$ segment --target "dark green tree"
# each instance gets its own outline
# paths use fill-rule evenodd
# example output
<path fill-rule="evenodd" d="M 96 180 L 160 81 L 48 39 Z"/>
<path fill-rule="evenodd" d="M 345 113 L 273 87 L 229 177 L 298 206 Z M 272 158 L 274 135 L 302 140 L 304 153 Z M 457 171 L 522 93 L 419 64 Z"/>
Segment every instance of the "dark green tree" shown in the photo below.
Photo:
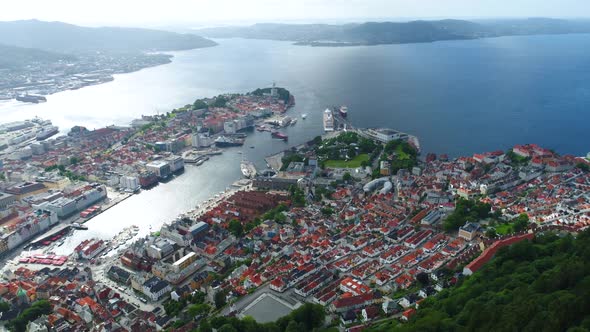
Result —
<path fill-rule="evenodd" d="M 219 309 L 226 305 L 227 301 L 226 299 L 226 295 L 225 291 L 218 291 L 214 296 L 214 302 L 217 309 Z"/>
<path fill-rule="evenodd" d="M 581 170 L 586 173 L 590 172 L 590 165 L 588 163 L 580 162 L 575 166 Z"/>
<path fill-rule="evenodd" d="M 343 178 L 344 181 L 349 182 L 352 180 L 352 176 L 349 172 L 345 172 L 347 173 L 344 173 Z"/>
<path fill-rule="evenodd" d="M 228 225 L 228 230 L 235 236 L 239 238 L 240 236 L 241 238 L 244 232 L 243 227 L 240 221 L 234 219 L 230 221 Z"/>
<path fill-rule="evenodd" d="M 208 105 L 202 100 L 198 99 L 193 103 L 192 108 L 193 110 L 206 109 L 208 108 Z"/>
<path fill-rule="evenodd" d="M 493 238 L 497 237 L 497 233 L 495 228 L 491 227 L 487 229 L 485 233 L 485 236 L 489 238 Z"/>
<path fill-rule="evenodd" d="M 213 331 L 211 325 L 207 319 L 205 319 L 201 321 L 198 328 L 198 332 L 211 332 Z"/>
<path fill-rule="evenodd" d="M 235 328 L 230 324 L 229 323 L 220 327 L 217 331 L 220 332 L 238 332 L 236 328 Z"/>
<path fill-rule="evenodd" d="M 528 215 L 523 213 L 524 214 L 521 214 L 513 220 L 513 228 L 514 232 L 520 232 L 524 230 L 528 227 L 529 221 Z"/>

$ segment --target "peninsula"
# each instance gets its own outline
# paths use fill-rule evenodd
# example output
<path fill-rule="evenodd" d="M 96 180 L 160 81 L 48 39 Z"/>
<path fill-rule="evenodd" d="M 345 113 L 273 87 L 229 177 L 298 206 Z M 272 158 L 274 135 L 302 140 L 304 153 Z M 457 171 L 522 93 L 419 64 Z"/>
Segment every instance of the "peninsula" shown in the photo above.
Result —
<path fill-rule="evenodd" d="M 169 63 L 173 57 L 160 52 L 184 50 L 216 46 L 216 42 L 191 34 L 181 34 L 158 30 L 123 28 L 95 28 L 83 27 L 57 22 L 46 22 L 34 20 L 22 21 L 0 22 L 0 66 L 2 74 L 0 78 L 0 100 L 6 100 L 25 95 L 48 95 L 61 91 L 112 81 L 113 75 L 135 71 L 148 67 Z"/>
<path fill-rule="evenodd" d="M 582 257 L 588 244 L 590 219 L 590 162 L 586 158 L 564 155 L 534 144 L 516 145 L 508 151 L 492 151 L 456 158 L 430 153 L 421 159 L 415 142 L 406 134 L 386 128 L 360 129 L 335 126 L 326 134 L 283 152 L 273 172 L 264 172 L 209 202 L 164 223 L 161 229 L 137 236 L 140 226 L 124 229 L 113 239 L 95 238 L 81 242 L 69 256 L 51 253 L 65 233 L 54 234 L 32 251 L 16 253 L 0 272 L 6 289 L 0 309 L 13 331 L 47 321 L 54 328 L 83 330 L 91 327 L 135 329 L 231 330 L 290 331 L 298 326 L 306 331 L 421 329 L 422 324 L 460 329 L 483 323 L 493 329 L 503 326 L 532 327 L 537 321 L 533 316 L 514 316 L 512 306 L 524 307 L 519 290 L 538 294 L 542 282 L 554 285 L 548 297 L 576 298 L 588 270 L 569 267 L 586 264 Z M 100 204 L 101 194 L 117 188 L 132 190 L 143 184 L 128 171 L 153 172 L 152 177 L 164 180 L 183 163 L 183 158 L 175 156 L 189 141 L 197 154 L 204 145 L 216 143 L 215 135 L 235 137 L 258 113 L 264 125 L 279 125 L 287 121 L 263 119 L 265 113 L 283 119 L 294 99 L 287 90 L 274 87 L 245 94 L 230 94 L 203 99 L 159 116 L 145 117 L 134 122 L 132 128 L 109 127 L 91 132 L 76 126 L 66 138 L 57 139 L 47 146 L 34 144 L 35 154 L 23 155 L 24 146 L 3 155 L 2 210 L 6 212 L 1 247 L 6 251 L 44 225 L 72 222 L 71 206 Z M 459 314 L 476 315 L 462 296 L 466 292 L 486 306 L 501 306 L 496 319 L 467 320 L 455 319 Z M 581 309 L 563 319 L 557 313 L 551 324 L 561 330 L 582 325 L 588 313 Z M 501 304 L 491 302 L 480 289 L 498 292 L 500 281 L 515 284 Z M 531 300 L 541 307 L 544 300 L 537 295 Z M 455 310 L 450 301 L 461 304 Z M 15 183 L 16 178 L 32 180 Z M 567 252 L 568 264 L 561 255 Z M 578 277 L 567 279 L 570 272 Z"/>

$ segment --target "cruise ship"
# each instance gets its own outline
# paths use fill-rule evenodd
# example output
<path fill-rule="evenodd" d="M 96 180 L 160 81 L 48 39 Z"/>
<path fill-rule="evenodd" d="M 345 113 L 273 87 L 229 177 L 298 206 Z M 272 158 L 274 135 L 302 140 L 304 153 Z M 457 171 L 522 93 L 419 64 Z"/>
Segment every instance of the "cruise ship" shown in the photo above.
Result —
<path fill-rule="evenodd" d="M 334 130 L 334 119 L 332 110 L 328 109 L 327 108 L 324 112 L 323 119 L 324 130 L 327 132 L 335 131 Z"/>
<path fill-rule="evenodd" d="M 252 178 L 256 176 L 257 172 L 257 171 L 253 163 L 248 161 L 245 161 L 245 160 L 241 162 L 241 171 L 245 178 Z"/>
<path fill-rule="evenodd" d="M 36 140 L 44 140 L 58 133 L 59 132 L 58 127 L 54 126 L 48 126 L 43 128 L 42 129 L 42 130 L 37 133 L 36 136 Z"/>
<path fill-rule="evenodd" d="M 244 139 L 239 138 L 235 138 L 224 136 L 220 136 L 214 141 L 216 146 L 219 147 L 225 147 L 240 146 L 244 144 Z"/>

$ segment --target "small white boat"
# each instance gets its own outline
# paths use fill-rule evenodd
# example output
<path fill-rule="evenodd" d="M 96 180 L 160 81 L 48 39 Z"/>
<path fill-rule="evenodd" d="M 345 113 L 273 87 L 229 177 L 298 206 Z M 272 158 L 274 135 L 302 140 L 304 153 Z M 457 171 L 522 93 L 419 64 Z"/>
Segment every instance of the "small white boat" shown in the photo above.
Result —
<path fill-rule="evenodd" d="M 302 114 L 301 117 L 302 119 L 306 119 L 307 115 L 306 113 Z"/>

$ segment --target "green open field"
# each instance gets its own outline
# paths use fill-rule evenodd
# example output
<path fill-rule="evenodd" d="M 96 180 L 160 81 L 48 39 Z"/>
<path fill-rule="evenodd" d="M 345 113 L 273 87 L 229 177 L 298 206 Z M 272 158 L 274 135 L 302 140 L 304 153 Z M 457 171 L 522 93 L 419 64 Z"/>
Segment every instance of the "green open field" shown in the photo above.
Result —
<path fill-rule="evenodd" d="M 501 235 L 505 235 L 512 232 L 512 223 L 508 223 L 504 224 L 500 224 L 495 227 L 497 234 Z"/>
<path fill-rule="evenodd" d="M 395 151 L 396 151 L 397 157 L 400 160 L 406 160 L 410 158 L 410 157 L 407 153 L 403 151 L 402 147 L 401 145 L 397 147 Z"/>
<path fill-rule="evenodd" d="M 369 155 L 367 154 L 361 154 L 348 161 L 340 160 L 327 160 L 325 164 L 325 167 L 332 168 L 355 168 L 360 167 L 362 162 L 364 161 L 368 161 L 369 159 Z"/>

